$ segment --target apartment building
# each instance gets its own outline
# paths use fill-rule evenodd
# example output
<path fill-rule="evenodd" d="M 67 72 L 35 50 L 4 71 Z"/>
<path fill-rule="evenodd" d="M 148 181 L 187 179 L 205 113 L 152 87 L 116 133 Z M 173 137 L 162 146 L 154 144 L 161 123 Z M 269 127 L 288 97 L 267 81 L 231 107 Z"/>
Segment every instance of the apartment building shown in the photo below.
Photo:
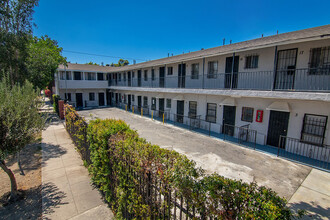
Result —
<path fill-rule="evenodd" d="M 163 118 L 168 121 L 187 126 L 192 129 L 211 132 L 215 134 L 224 135 L 263 146 L 272 146 L 287 152 L 327 164 L 325 168 L 329 170 L 330 154 L 330 136 L 328 119 L 330 114 L 330 25 L 318 27 L 260 38 L 198 51 L 189 53 L 122 67 L 105 67 L 89 65 L 70 64 L 66 67 L 60 66 L 56 78 L 56 91 L 62 98 L 66 99 L 77 107 L 86 107 L 111 105 L 116 106 L 154 118 Z"/>

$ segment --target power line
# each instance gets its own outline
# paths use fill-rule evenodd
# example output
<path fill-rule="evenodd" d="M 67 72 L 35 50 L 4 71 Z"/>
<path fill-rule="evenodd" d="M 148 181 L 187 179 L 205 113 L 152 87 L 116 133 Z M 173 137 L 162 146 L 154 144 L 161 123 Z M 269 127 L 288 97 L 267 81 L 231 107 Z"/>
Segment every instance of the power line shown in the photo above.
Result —
<path fill-rule="evenodd" d="M 95 56 L 106 57 L 113 58 L 122 59 L 137 60 L 143 61 L 147 61 L 148 60 L 136 58 L 132 58 L 112 56 L 106 55 L 94 54 L 82 52 L 72 51 L 67 50 L 63 50 L 63 52 L 73 53 L 80 54 Z"/>

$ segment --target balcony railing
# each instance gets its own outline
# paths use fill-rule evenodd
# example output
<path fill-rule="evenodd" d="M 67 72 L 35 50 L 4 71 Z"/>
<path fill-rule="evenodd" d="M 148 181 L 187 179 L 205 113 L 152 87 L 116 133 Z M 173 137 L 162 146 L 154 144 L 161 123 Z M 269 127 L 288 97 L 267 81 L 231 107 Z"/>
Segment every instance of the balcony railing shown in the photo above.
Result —
<path fill-rule="evenodd" d="M 154 80 L 150 77 L 146 80 L 143 78 L 134 78 L 118 81 L 120 80 L 112 79 L 109 84 L 111 86 L 138 87 L 151 88 L 176 88 L 199 89 L 220 89 L 249 90 L 261 90 L 268 91 L 272 90 L 285 91 L 313 91 L 326 92 L 330 91 L 330 69 L 287 69 L 289 70 L 267 71 L 258 71 L 252 72 L 250 71 L 234 73 L 223 73 L 198 75 L 190 76 L 192 75 L 180 76 L 168 76 L 160 78 L 154 78 Z"/>

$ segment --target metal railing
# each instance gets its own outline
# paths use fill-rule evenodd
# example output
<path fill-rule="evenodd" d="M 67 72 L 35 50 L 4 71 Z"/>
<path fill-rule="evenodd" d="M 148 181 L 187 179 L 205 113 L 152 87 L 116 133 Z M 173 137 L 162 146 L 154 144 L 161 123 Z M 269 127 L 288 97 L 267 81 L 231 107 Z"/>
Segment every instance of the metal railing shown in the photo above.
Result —
<path fill-rule="evenodd" d="M 220 73 L 209 75 L 210 74 L 198 75 L 193 77 L 189 75 L 183 76 L 168 76 L 160 78 L 151 78 L 143 79 L 133 78 L 130 80 L 120 80 L 112 79 L 109 86 L 130 87 L 161 88 L 177 88 L 200 89 L 223 89 L 246 90 L 263 90 L 267 91 L 271 90 L 290 91 L 324 91 L 326 92 L 330 90 L 330 69 L 308 69 L 292 69 L 272 71 L 247 71 L 235 73 Z"/>
<path fill-rule="evenodd" d="M 303 142 L 299 139 L 289 137 L 285 136 L 280 136 L 279 140 L 278 149 L 277 155 L 283 157 L 296 161 L 311 165 L 313 166 L 322 168 L 328 170 L 330 169 L 330 145 L 315 145 L 308 143 Z"/>

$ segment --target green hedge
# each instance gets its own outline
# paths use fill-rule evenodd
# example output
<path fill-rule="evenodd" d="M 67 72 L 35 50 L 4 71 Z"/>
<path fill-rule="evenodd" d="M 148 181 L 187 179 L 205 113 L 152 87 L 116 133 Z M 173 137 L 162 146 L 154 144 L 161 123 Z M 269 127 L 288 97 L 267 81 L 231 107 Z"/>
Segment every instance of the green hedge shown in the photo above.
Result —
<path fill-rule="evenodd" d="M 89 143 L 90 161 L 88 167 L 93 182 L 103 193 L 107 201 L 118 219 L 136 218 L 149 219 L 169 218 L 176 207 L 183 206 L 183 212 L 189 213 L 189 217 L 195 219 L 215 218 L 220 219 L 293 219 L 293 214 L 286 205 L 287 201 L 279 196 L 273 191 L 265 187 L 260 187 L 253 183 L 246 183 L 226 178 L 217 174 L 206 175 L 204 170 L 197 167 L 195 162 L 177 152 L 161 148 L 157 145 L 153 145 L 138 136 L 137 132 L 130 129 L 126 123 L 120 120 L 109 119 L 103 120 L 97 119 L 89 123 L 87 130 L 87 138 Z M 181 211 L 177 210 L 177 218 Z"/>
<path fill-rule="evenodd" d="M 60 96 L 55 94 L 54 93 L 52 97 L 54 110 L 59 116 L 59 110 L 58 101 L 60 100 Z"/>

